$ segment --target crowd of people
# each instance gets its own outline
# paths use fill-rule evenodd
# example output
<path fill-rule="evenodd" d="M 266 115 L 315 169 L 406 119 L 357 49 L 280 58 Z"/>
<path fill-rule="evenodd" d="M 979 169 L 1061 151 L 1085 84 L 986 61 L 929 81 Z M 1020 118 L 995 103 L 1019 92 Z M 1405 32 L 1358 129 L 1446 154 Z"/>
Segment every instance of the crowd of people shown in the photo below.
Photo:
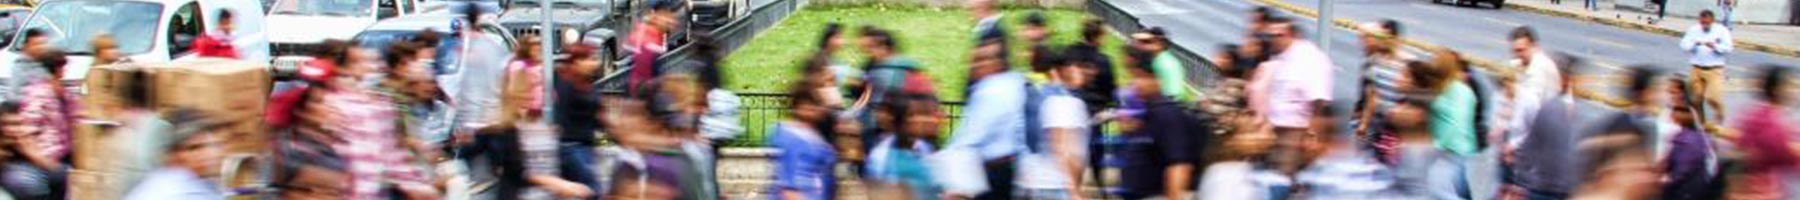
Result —
<path fill-rule="evenodd" d="M 1679 46 L 1691 55 L 1692 72 L 1684 75 L 1649 66 L 1630 67 L 1625 73 L 1625 107 L 1612 107 L 1573 95 L 1582 61 L 1540 47 L 1536 31 L 1520 26 L 1505 38 L 1515 58 L 1497 70 L 1477 67 L 1453 49 L 1427 49 L 1428 56 L 1406 52 L 1402 23 L 1385 21 L 1358 26 L 1366 63 L 1357 77 L 1337 77 L 1339 67 L 1290 20 L 1267 8 L 1255 8 L 1242 44 L 1227 45 L 1208 63 L 1184 63 L 1164 29 L 1150 26 L 1129 34 L 1122 61 L 1103 53 L 1109 28 L 1099 20 L 1083 21 L 1080 30 L 1054 30 L 1041 13 L 1024 14 L 1018 31 L 1009 30 L 995 0 L 968 0 L 972 21 L 966 102 L 958 118 L 950 119 L 931 76 L 900 48 L 894 29 L 829 24 L 788 90 L 787 113 L 771 127 L 766 143 L 773 150 L 769 199 L 838 199 L 846 196 L 839 182 L 857 179 L 875 199 L 1792 199 L 1791 172 L 1800 162 L 1786 110 L 1795 97 L 1788 78 L 1793 69 L 1773 65 L 1762 68 L 1758 102 L 1744 110 L 1726 110 L 1721 104 L 1725 56 L 1732 52 L 1729 28 L 1713 23 L 1708 11 Z M 722 87 L 722 50 L 708 35 L 697 36 L 687 60 L 661 61 L 679 2 L 652 0 L 646 17 L 630 35 L 632 67 L 624 91 L 607 91 L 598 84 L 606 59 L 593 44 L 577 40 L 560 46 L 559 52 L 542 52 L 541 38 L 526 35 L 509 45 L 469 25 L 446 35 L 426 29 L 405 40 L 372 48 L 355 41 L 327 41 L 300 69 L 294 86 L 273 92 L 263 118 L 273 136 L 270 193 L 282 199 L 728 199 L 719 181 L 719 148 L 744 133 L 737 96 Z M 231 118 L 192 108 L 157 109 L 150 79 L 145 71 L 121 75 L 120 107 L 103 116 L 85 116 L 84 105 L 62 80 L 66 52 L 47 45 L 51 38 L 41 30 L 26 30 L 21 41 L 25 57 L 16 61 L 0 111 L 0 188 L 15 199 L 63 199 L 77 192 L 114 193 L 123 199 L 214 199 L 259 192 L 225 188 L 218 180 Z M 70 191 L 72 141 L 78 126 L 105 126 L 112 163 L 94 170 L 113 172 L 112 191 Z M 194 41 L 200 57 L 236 58 L 229 31 L 213 31 Z M 128 62 L 118 54 L 116 42 L 104 36 L 91 38 L 96 66 Z M 1334 99 L 1335 78 L 1360 78 L 1358 99 Z M 1057 31 L 1078 31 L 1079 41 L 1059 45 L 1047 39 Z M 1217 70 L 1218 80 L 1189 80 L 1191 70 Z M 478 24 L 484 18 L 478 9 L 467 9 L 462 24 Z M 848 61 L 839 55 L 854 45 L 867 60 Z M 223 12 L 218 27 L 231 31 L 231 13 Z M 455 81 L 441 78 L 449 67 L 462 72 Z M 1333 108 L 1334 102 L 1353 102 L 1353 108 Z"/>

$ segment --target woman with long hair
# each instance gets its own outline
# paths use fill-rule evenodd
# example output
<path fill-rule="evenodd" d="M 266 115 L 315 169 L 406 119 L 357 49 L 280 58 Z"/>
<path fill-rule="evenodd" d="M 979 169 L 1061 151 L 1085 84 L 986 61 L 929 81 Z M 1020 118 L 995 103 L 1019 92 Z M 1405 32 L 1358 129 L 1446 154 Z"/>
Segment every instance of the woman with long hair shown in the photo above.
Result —
<path fill-rule="evenodd" d="M 1728 190 L 1727 199 L 1784 199 L 1788 194 L 1783 189 L 1787 184 L 1782 181 L 1782 174 L 1800 163 L 1800 155 L 1795 154 L 1792 136 L 1796 130 L 1789 122 L 1785 111 L 1793 103 L 1794 93 L 1789 77 L 1794 70 L 1786 66 L 1768 66 L 1764 69 L 1761 84 L 1760 100 L 1741 116 L 1736 128 L 1740 132 L 1735 141 L 1737 147 L 1744 155 L 1744 165 L 1741 173 Z"/>

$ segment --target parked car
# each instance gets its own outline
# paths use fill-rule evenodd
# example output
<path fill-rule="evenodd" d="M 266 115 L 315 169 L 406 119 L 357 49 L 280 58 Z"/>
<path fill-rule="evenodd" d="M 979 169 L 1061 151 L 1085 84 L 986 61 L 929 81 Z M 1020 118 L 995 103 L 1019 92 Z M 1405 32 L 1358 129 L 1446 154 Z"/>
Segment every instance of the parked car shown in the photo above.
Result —
<path fill-rule="evenodd" d="M 380 20 L 413 14 L 420 11 L 417 7 L 417 2 L 413 0 L 279 0 L 270 11 L 267 17 L 269 23 L 283 25 L 268 28 L 277 66 L 296 66 L 310 59 L 309 53 L 314 51 L 324 40 L 333 39 L 347 40 L 356 35 L 359 31 Z"/>
<path fill-rule="evenodd" d="M 1453 3 L 1457 5 L 1478 5 L 1481 3 L 1487 3 L 1491 5 L 1495 9 L 1500 9 L 1504 7 L 1506 0 L 1432 0 L 1433 3 L 1438 3 L 1449 2 Z"/>
<path fill-rule="evenodd" d="M 599 55 L 608 55 L 610 60 L 623 59 L 624 55 L 618 51 L 624 40 L 623 36 L 635 25 L 633 20 L 642 11 L 631 7 L 631 0 L 513 0 L 511 6 L 501 14 L 498 21 L 516 36 L 538 36 L 559 45 L 571 41 L 582 41 L 602 47 Z M 545 12 L 541 5 L 546 2 L 551 4 L 551 13 L 556 30 L 545 32 L 542 28 L 542 17 Z M 561 47 L 552 47 L 560 52 Z"/>
<path fill-rule="evenodd" d="M 466 22 L 461 15 L 413 15 L 380 21 L 355 35 L 354 40 L 358 42 L 360 46 L 368 48 L 383 49 L 394 42 L 410 40 L 422 30 L 430 29 L 444 36 L 441 40 L 460 40 L 456 37 L 450 37 L 456 32 L 453 27 L 465 26 Z M 438 81 L 441 85 L 450 86 L 459 81 L 462 75 L 459 60 L 450 58 L 462 58 L 462 55 L 456 55 L 461 51 L 450 51 L 439 55 L 438 63 L 446 67 L 438 70 Z M 505 45 L 507 49 L 512 49 L 516 40 L 513 35 L 500 25 L 489 20 L 482 21 L 488 21 L 475 26 L 489 37 L 483 39 Z M 443 87 L 446 93 L 455 94 L 457 87 Z"/>
<path fill-rule="evenodd" d="M 13 34 L 17 33 L 19 27 L 24 23 L 26 19 L 30 17 L 32 8 L 27 6 L 8 4 L 0 5 L 0 45 L 9 45 Z"/>
<path fill-rule="evenodd" d="M 84 79 L 92 61 L 90 39 L 99 34 L 110 34 L 118 43 L 118 49 L 132 62 L 158 62 L 176 60 L 189 60 L 197 57 L 191 46 L 193 40 L 217 24 L 217 15 L 220 10 L 230 10 L 235 13 L 264 13 L 259 2 L 244 0 L 54 0 L 40 3 L 20 30 L 33 29 L 44 30 L 52 38 L 49 45 L 70 53 L 69 64 L 64 69 L 64 81 L 76 83 Z M 266 62 L 270 59 L 269 44 L 264 31 L 265 23 L 263 15 L 249 14 L 234 15 L 233 43 L 242 59 Z M 0 78 L 11 78 L 13 61 L 21 57 L 21 44 L 9 44 L 5 51 L 0 51 Z M 18 41 L 24 36 L 15 34 L 13 41 Z"/>
<path fill-rule="evenodd" d="M 692 29 L 702 31 L 710 31 L 726 25 L 735 20 L 748 14 L 752 6 L 748 0 L 692 0 L 691 5 L 693 22 Z"/>

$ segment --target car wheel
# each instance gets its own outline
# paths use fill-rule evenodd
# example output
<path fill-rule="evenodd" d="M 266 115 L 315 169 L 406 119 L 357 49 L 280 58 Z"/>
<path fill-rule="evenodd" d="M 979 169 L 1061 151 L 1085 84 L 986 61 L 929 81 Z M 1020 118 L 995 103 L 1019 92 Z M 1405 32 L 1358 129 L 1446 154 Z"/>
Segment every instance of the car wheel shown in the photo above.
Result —
<path fill-rule="evenodd" d="M 1505 5 L 1505 1 L 1503 0 L 1495 0 L 1491 2 L 1493 6 L 1493 8 L 1497 10 L 1502 9 L 1504 9 Z"/>

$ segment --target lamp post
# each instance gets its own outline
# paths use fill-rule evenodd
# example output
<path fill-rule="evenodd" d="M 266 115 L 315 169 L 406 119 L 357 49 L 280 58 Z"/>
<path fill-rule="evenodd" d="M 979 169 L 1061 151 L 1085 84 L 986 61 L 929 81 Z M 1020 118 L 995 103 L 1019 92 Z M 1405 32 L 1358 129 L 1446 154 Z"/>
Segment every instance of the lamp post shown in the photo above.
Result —
<path fill-rule="evenodd" d="M 556 42 L 551 38 L 556 31 L 552 16 L 553 3 L 548 0 L 540 0 L 541 12 L 541 28 L 538 32 L 540 39 L 542 50 L 540 54 L 542 58 L 543 95 L 541 98 L 544 103 L 542 119 L 543 123 L 549 123 L 553 112 L 552 106 L 555 99 L 553 97 L 555 91 L 553 85 L 552 77 L 555 77 L 554 69 L 555 67 L 555 54 L 554 47 Z"/>
<path fill-rule="evenodd" d="M 1319 15 L 1317 18 L 1317 24 L 1316 33 L 1314 41 L 1329 56 L 1330 42 L 1328 42 L 1330 29 L 1332 30 L 1332 16 L 1333 11 L 1332 0 L 1318 0 L 1319 8 Z"/>

